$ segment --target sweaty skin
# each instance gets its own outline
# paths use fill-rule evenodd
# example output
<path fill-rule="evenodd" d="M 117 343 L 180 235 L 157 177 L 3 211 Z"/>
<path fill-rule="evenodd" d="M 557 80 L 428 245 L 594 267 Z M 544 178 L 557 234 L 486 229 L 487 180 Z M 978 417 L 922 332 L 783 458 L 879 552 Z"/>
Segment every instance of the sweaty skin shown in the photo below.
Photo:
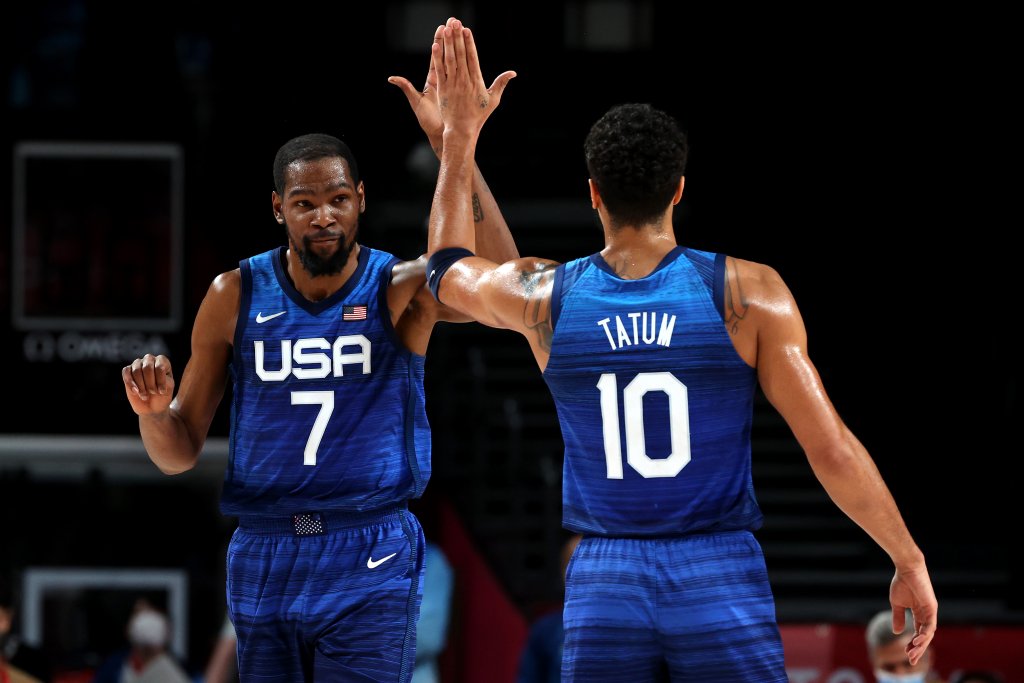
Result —
<path fill-rule="evenodd" d="M 805 327 L 794 298 L 778 273 L 768 266 L 729 257 L 726 263 L 726 328 L 740 357 L 756 370 L 762 390 L 793 431 L 816 476 L 838 507 L 865 531 L 890 556 L 896 570 L 889 589 L 895 633 L 904 630 L 904 608 L 911 608 L 918 628 L 906 648 L 911 663 L 920 661 L 936 630 L 937 604 L 922 553 L 909 533 L 893 499 L 868 452 L 840 419 L 808 354 Z M 453 246 L 475 251 L 471 199 L 475 150 L 481 127 L 499 103 L 512 72 L 504 72 L 488 89 L 484 84 L 472 31 L 450 21 L 432 52 L 444 125 L 444 148 L 431 214 L 428 241 L 430 253 Z M 444 304 L 490 326 L 516 330 L 526 337 L 542 372 L 550 355 L 552 332 L 550 316 L 554 261 L 523 257 L 500 264 L 480 256 L 459 259 L 444 275 L 438 293 Z M 590 182 L 591 201 L 604 227 L 606 248 L 600 253 L 624 279 L 648 276 L 675 245 L 671 211 L 681 198 L 685 179 L 680 179 L 676 193 L 659 223 L 640 226 L 617 226 L 611 219 L 596 186 Z"/>
<path fill-rule="evenodd" d="M 140 433 L 149 456 L 162 472 L 173 475 L 194 467 L 228 382 L 228 369 L 240 303 L 241 275 L 238 269 L 219 274 L 211 284 L 197 314 L 192 331 L 192 352 L 177 391 L 171 361 L 165 356 L 148 354 L 122 369 L 122 377 L 130 406 L 139 415 Z M 287 170 L 283 196 L 271 193 L 274 218 L 287 229 L 291 248 L 287 252 L 287 273 L 298 291 L 310 301 L 322 300 L 340 289 L 356 269 L 360 245 L 356 242 L 358 218 L 366 209 L 365 183 L 354 184 L 346 161 L 339 157 L 292 163 Z M 436 321 L 467 322 L 469 317 L 437 302 L 425 286 L 426 255 L 395 265 L 387 292 L 387 304 L 397 336 L 408 350 L 424 355 Z M 474 163 L 466 210 L 479 219 L 472 224 L 482 252 L 501 260 L 519 257 L 513 238 L 491 192 Z M 432 59 L 423 91 L 416 91 L 406 79 L 397 76 L 388 79 L 402 89 L 420 125 L 437 153 L 441 154 L 443 124 L 438 107 Z M 303 237 L 310 238 L 315 251 L 325 257 L 342 248 L 352 248 L 347 262 L 340 274 L 313 276 L 304 268 L 294 247 L 303 244 Z M 441 39 L 443 27 L 437 27 L 434 45 Z"/>

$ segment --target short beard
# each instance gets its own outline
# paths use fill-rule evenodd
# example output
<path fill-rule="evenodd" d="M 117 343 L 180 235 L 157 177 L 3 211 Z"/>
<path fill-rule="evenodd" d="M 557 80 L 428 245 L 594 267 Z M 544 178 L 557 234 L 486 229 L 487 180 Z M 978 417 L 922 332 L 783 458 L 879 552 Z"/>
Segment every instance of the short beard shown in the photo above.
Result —
<path fill-rule="evenodd" d="M 304 269 L 313 277 L 336 275 L 342 271 L 346 266 L 351 253 L 357 241 L 358 233 L 358 222 L 353 232 L 352 238 L 346 245 L 343 234 L 341 244 L 333 254 L 325 259 L 314 253 L 311 237 L 307 236 L 302 237 L 302 250 L 298 246 L 289 233 L 288 238 L 290 246 L 297 254 Z"/>

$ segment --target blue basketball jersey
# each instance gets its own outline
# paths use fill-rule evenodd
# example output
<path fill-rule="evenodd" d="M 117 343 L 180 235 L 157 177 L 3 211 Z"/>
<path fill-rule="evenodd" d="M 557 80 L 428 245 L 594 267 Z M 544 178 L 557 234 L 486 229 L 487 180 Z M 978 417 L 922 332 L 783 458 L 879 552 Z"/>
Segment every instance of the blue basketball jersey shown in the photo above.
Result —
<path fill-rule="evenodd" d="M 430 476 L 430 437 L 424 405 L 424 358 L 405 349 L 395 334 L 385 299 L 395 256 L 360 245 L 357 270 L 340 290 L 321 302 L 310 302 L 296 290 L 287 276 L 283 247 L 241 261 L 242 292 L 231 367 L 233 384 L 229 459 L 220 508 L 225 515 L 286 514 L 312 510 L 364 511 L 402 503 L 421 494 Z"/>
<path fill-rule="evenodd" d="M 760 528 L 762 518 L 752 488 L 750 440 L 756 373 L 735 351 L 712 293 L 723 282 L 713 274 L 724 271 L 724 256 L 676 247 L 649 276 L 633 281 L 618 277 L 599 254 L 563 264 L 556 270 L 552 300 L 553 340 L 544 376 L 556 404 L 565 446 L 563 473 L 563 525 L 572 531 L 613 536 L 649 536 Z"/>

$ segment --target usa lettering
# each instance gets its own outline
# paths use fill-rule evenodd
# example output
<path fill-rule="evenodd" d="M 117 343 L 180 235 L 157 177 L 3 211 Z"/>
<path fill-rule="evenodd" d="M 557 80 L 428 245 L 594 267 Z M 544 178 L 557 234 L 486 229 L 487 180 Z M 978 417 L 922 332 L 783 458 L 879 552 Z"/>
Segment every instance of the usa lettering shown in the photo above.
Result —
<path fill-rule="evenodd" d="M 364 374 L 371 374 L 371 343 L 364 335 L 348 335 L 338 337 L 332 344 L 324 338 L 299 339 L 293 343 L 291 340 L 281 340 L 280 347 L 281 366 L 277 369 L 266 369 L 264 344 L 262 340 L 254 341 L 256 373 L 264 381 L 284 381 L 290 374 L 299 379 L 324 379 L 333 373 L 333 377 L 344 377 L 346 366 L 357 366 L 356 370 Z"/>
<path fill-rule="evenodd" d="M 597 324 L 603 328 L 612 350 L 617 350 L 627 346 L 632 346 L 642 344 L 658 344 L 666 347 L 670 346 L 673 331 L 676 320 L 676 315 L 662 314 L 660 326 L 658 324 L 658 314 L 654 312 L 631 312 L 626 315 L 626 322 L 618 315 L 614 316 L 614 325 L 610 317 L 598 321 Z"/>

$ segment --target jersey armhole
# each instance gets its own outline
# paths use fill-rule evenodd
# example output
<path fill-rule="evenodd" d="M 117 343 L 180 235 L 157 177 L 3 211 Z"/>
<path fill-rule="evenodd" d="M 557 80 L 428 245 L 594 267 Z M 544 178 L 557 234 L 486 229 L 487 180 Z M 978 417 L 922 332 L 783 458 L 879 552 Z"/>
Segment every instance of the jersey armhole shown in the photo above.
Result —
<path fill-rule="evenodd" d="M 552 332 L 555 330 L 561 310 L 561 296 L 564 278 L 564 274 L 565 264 L 560 264 L 556 269 L 552 286 L 550 307 L 551 313 L 551 322 Z"/>
<path fill-rule="evenodd" d="M 394 267 L 402 261 L 397 257 L 393 256 L 382 268 L 378 288 L 377 308 L 381 323 L 388 337 L 396 348 L 411 353 L 402 343 L 398 336 L 391 319 L 391 315 L 387 300 L 387 294 L 390 284 Z"/>
<path fill-rule="evenodd" d="M 726 268 L 726 255 L 721 253 L 715 254 L 713 285 L 713 301 L 715 307 L 723 321 L 725 321 L 724 306 Z"/>
<path fill-rule="evenodd" d="M 249 259 L 244 259 L 239 262 L 240 268 L 240 297 L 239 310 L 233 338 L 233 356 L 236 367 L 241 368 L 242 364 L 241 353 L 243 339 L 245 330 L 248 323 L 253 292 L 253 276 Z"/>

